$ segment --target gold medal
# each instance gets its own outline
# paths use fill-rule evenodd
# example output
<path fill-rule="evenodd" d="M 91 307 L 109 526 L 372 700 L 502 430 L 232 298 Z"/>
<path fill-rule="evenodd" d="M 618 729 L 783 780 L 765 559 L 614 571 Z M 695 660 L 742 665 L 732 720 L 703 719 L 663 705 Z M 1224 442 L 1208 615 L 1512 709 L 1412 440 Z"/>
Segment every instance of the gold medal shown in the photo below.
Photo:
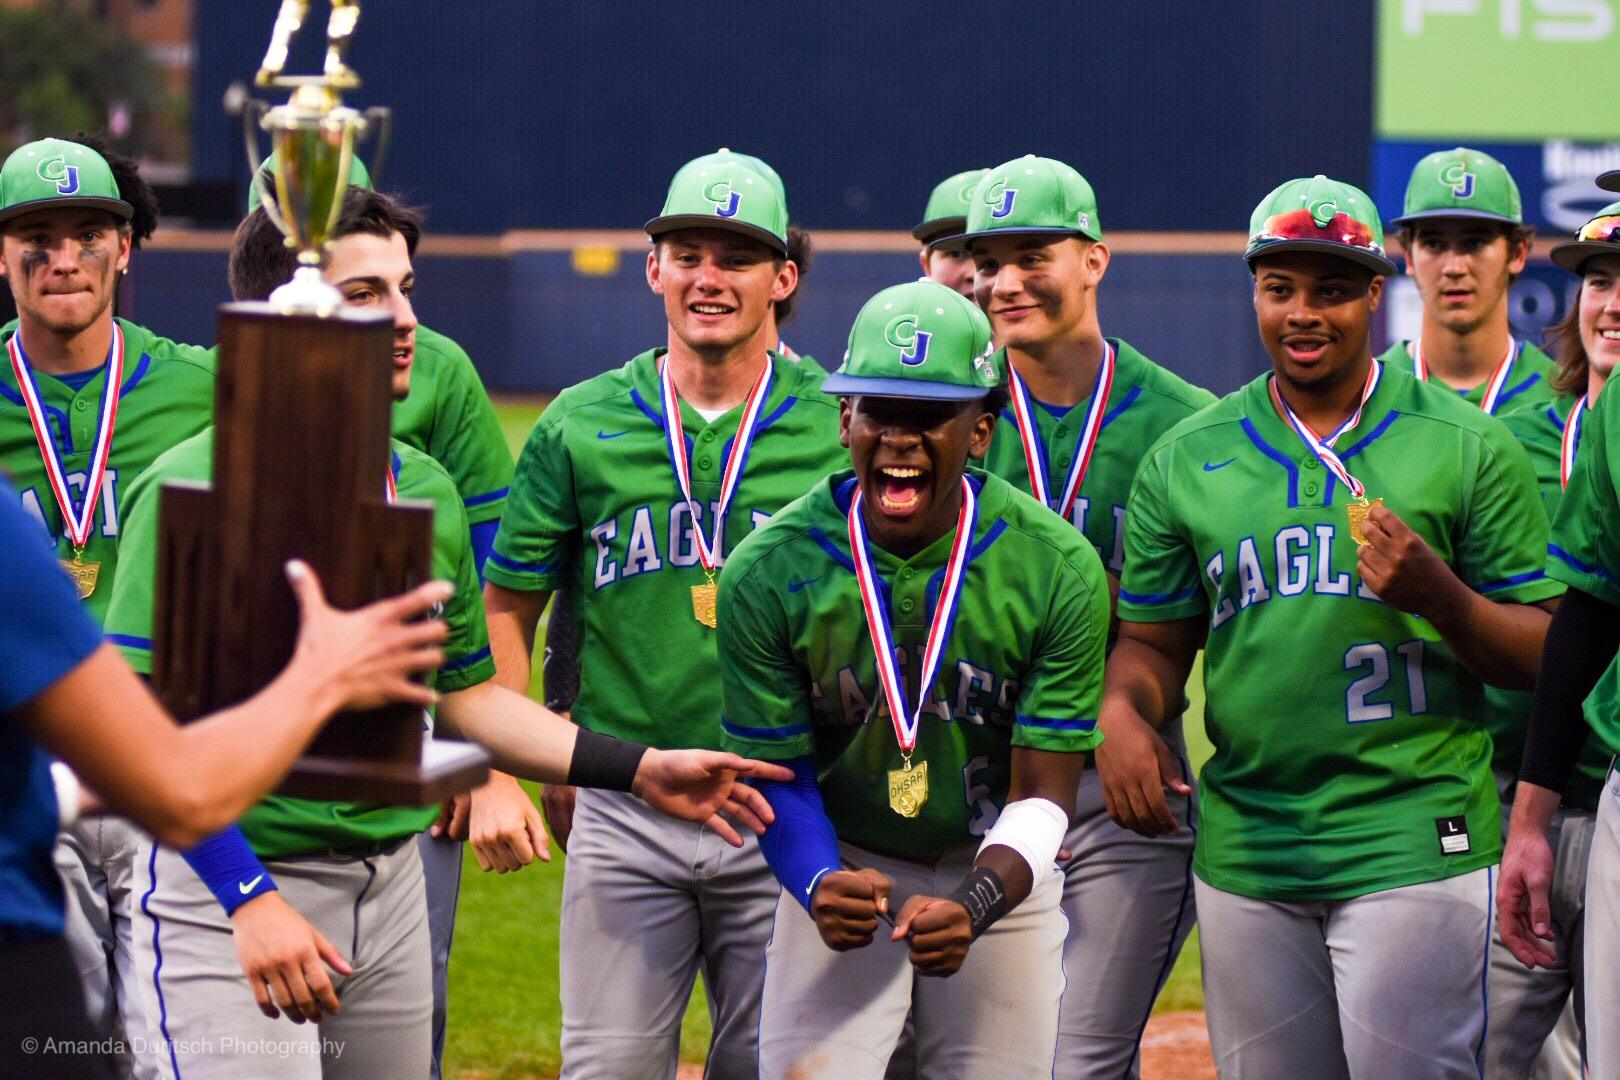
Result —
<path fill-rule="evenodd" d="M 703 584 L 691 586 L 691 591 L 693 611 L 696 621 L 712 629 L 717 628 L 717 602 L 718 586 L 712 572 Z"/>
<path fill-rule="evenodd" d="M 1364 525 L 1371 508 L 1384 506 L 1382 498 L 1373 499 L 1369 502 L 1363 494 L 1358 501 L 1350 501 L 1346 507 L 1351 537 L 1358 546 L 1367 546 L 1369 542 L 1364 535 Z"/>
<path fill-rule="evenodd" d="M 926 761 L 913 764 L 908 754 L 903 760 L 903 768 L 887 772 L 889 801 L 892 810 L 904 818 L 917 818 L 928 797 L 928 778 Z"/>
<path fill-rule="evenodd" d="M 84 600 L 94 592 L 98 579 L 101 562 L 85 563 L 82 557 L 82 549 L 77 549 L 72 559 L 59 559 L 60 564 L 72 579 L 79 599 Z"/>

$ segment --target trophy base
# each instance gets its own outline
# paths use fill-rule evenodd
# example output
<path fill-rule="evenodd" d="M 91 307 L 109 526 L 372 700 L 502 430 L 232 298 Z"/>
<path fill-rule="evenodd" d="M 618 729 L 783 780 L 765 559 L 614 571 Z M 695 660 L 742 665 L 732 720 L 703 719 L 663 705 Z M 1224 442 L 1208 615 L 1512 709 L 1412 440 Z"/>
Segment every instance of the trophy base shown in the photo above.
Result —
<path fill-rule="evenodd" d="M 276 793 L 301 798 L 334 801 L 353 801 L 357 790 L 364 790 L 364 801 L 406 806 L 429 806 L 484 784 L 488 780 L 490 755 L 475 743 L 452 740 L 424 742 L 420 761 L 360 760 L 350 757 L 305 756 L 297 762 Z"/>

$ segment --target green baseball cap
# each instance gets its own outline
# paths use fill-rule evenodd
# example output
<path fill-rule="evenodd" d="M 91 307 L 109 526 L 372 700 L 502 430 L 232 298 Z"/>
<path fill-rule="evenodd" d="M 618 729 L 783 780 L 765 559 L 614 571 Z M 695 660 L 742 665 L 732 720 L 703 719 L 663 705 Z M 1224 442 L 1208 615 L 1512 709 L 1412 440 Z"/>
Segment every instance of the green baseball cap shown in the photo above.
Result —
<path fill-rule="evenodd" d="M 968 401 L 981 398 L 1001 383 L 1002 375 L 991 340 L 991 329 L 987 318 L 974 303 L 949 288 L 927 279 L 889 287 L 868 300 L 855 319 L 842 365 L 824 381 L 823 388 L 829 394 Z"/>
<path fill-rule="evenodd" d="M 1403 213 L 1391 223 L 1397 227 L 1432 218 L 1474 218 L 1516 225 L 1523 225 L 1522 201 L 1517 185 L 1504 165 L 1488 154 L 1463 147 L 1427 154 L 1414 168 L 1406 189 Z"/>
<path fill-rule="evenodd" d="M 0 168 L 0 223 L 37 210 L 79 206 L 103 210 L 127 221 L 133 217 L 133 207 L 123 200 L 110 166 L 98 152 L 81 144 L 59 139 L 43 139 L 21 146 L 11 154 Z"/>
<path fill-rule="evenodd" d="M 785 186 L 776 170 L 762 159 L 756 156 L 733 151 L 723 146 L 715 152 L 695 159 L 688 166 L 701 162 L 708 163 L 739 163 L 750 168 L 770 182 L 786 204 Z"/>
<path fill-rule="evenodd" d="M 1600 210 L 1576 232 L 1573 239 L 1560 242 L 1552 247 L 1550 256 L 1555 265 L 1580 276 L 1585 261 L 1597 255 L 1620 255 L 1620 202 L 1614 202 Z"/>
<path fill-rule="evenodd" d="M 369 172 L 357 153 L 351 156 L 351 166 L 349 176 L 349 186 L 367 189 L 373 188 Z M 273 151 L 262 163 L 258 175 L 265 177 L 266 181 L 271 177 L 279 178 L 280 172 L 279 151 Z M 254 182 L 250 182 L 247 203 L 247 214 L 251 215 L 261 204 L 261 181 L 256 177 Z"/>
<path fill-rule="evenodd" d="M 1393 276 L 1399 272 L 1385 254 L 1383 228 L 1373 202 L 1360 188 L 1320 175 L 1292 180 L 1277 187 L 1260 202 L 1251 216 L 1250 237 L 1244 256 L 1252 271 L 1255 259 L 1267 255 L 1295 251 L 1311 251 L 1341 256 L 1380 275 Z"/>
<path fill-rule="evenodd" d="M 930 247 L 935 241 L 963 233 L 966 228 L 969 201 L 978 183 L 990 170 L 979 168 L 958 173 L 939 183 L 932 191 L 926 205 L 923 220 L 911 230 L 911 236 Z"/>
<path fill-rule="evenodd" d="M 973 240 L 992 235 L 1049 234 L 1081 236 L 1099 242 L 1103 238 L 1093 189 L 1081 174 L 1065 163 L 1029 154 L 989 170 L 971 195 L 963 234 L 949 239 L 967 244 Z"/>
<path fill-rule="evenodd" d="M 765 243 L 778 253 L 787 254 L 787 207 L 780 180 L 744 163 L 737 154 L 726 160 L 712 160 L 716 155 L 706 155 L 685 164 L 672 179 L 662 213 L 645 224 L 645 231 L 654 239 L 667 232 L 689 228 L 717 228 L 738 232 Z"/>

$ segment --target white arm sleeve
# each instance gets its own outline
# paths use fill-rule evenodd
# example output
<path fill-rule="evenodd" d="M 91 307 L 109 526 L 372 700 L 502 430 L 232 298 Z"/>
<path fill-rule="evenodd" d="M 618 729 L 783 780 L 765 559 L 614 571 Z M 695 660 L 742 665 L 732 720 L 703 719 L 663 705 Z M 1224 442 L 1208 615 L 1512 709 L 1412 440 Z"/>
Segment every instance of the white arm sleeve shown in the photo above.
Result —
<path fill-rule="evenodd" d="M 1068 814 L 1053 801 L 1041 798 L 1029 798 L 1008 803 L 993 826 L 985 836 L 979 851 L 993 845 L 1009 847 L 1018 853 L 1030 867 L 1035 881 L 1039 882 L 1043 874 L 1053 867 L 1069 825 Z"/>

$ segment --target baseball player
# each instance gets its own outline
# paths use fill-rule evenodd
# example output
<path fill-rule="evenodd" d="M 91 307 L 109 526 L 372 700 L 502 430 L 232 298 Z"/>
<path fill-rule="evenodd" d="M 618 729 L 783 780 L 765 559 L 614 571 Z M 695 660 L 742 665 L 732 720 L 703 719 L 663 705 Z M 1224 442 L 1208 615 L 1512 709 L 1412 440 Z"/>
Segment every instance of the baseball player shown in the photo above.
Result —
<path fill-rule="evenodd" d="M 480 575 L 490 550 L 511 479 L 512 459 L 489 398 L 469 357 L 453 339 L 418 324 L 409 369 L 396 375 L 397 383 L 409 389 L 393 410 L 393 436 L 433 458 L 451 474 L 466 507 L 476 568 Z M 433 957 L 433 1080 L 440 1076 L 447 1014 L 447 975 L 463 861 L 462 840 L 469 840 L 482 870 L 509 873 L 550 854 L 539 810 L 514 778 L 493 771 L 488 784 L 447 804 L 444 818 L 419 838 L 427 894 Z M 280 162 L 274 153 L 260 170 L 261 182 L 250 187 L 249 212 L 228 268 L 233 295 L 238 300 L 263 300 L 286 279 L 282 240 L 258 208 L 261 187 L 271 184 Z M 350 184 L 371 189 L 370 175 L 358 157 L 353 158 Z M 413 225 L 407 246 L 414 257 L 416 231 Z"/>
<path fill-rule="evenodd" d="M 1405 193 L 1403 215 L 1395 220 L 1408 271 L 1416 283 L 1423 305 L 1422 329 L 1417 340 L 1396 342 L 1379 358 L 1388 366 L 1415 374 L 1420 379 L 1436 379 L 1494 416 L 1522 407 L 1541 407 L 1554 396 L 1548 383 L 1554 362 L 1533 344 L 1512 337 L 1507 293 L 1529 257 L 1533 230 L 1524 224 L 1519 189 L 1502 163 L 1482 152 L 1460 147 L 1427 155 L 1414 168 Z"/>
<path fill-rule="evenodd" d="M 203 349 L 177 344 L 112 314 L 117 287 L 135 246 L 156 227 L 156 199 L 132 163 L 80 142 L 46 139 L 19 147 L 0 168 L 0 270 L 7 278 L 20 317 L 3 334 L 8 362 L 0 366 L 0 467 L 14 482 L 25 510 L 51 538 L 92 620 L 102 622 L 116 573 L 121 504 L 128 487 L 159 453 L 205 427 L 212 417 L 213 361 Z M 66 939 L 78 965 L 93 1022 L 110 1036 L 123 1029 L 122 1018 L 137 1004 L 130 980 L 130 878 L 137 827 L 118 819 L 96 818 L 64 831 L 54 857 L 68 894 Z"/>
<path fill-rule="evenodd" d="M 657 745 L 719 746 L 720 683 L 714 643 L 714 580 L 726 552 L 775 512 L 837 467 L 836 405 L 819 393 L 820 375 L 769 351 L 776 340 L 766 313 L 793 290 L 797 270 L 787 256 L 787 212 L 779 184 L 741 160 L 697 159 L 676 172 L 662 213 L 646 225 L 655 244 L 646 264 L 649 286 L 662 298 L 669 327 L 666 345 L 563 392 L 544 412 L 524 448 L 487 574 L 487 606 L 501 685 L 526 688 L 534 629 L 551 593 L 565 584 L 574 588 L 583 681 L 572 716 L 583 727 Z M 637 803 L 612 793 L 580 793 L 567 829 L 548 793 L 548 819 L 568 849 L 561 931 L 562 1054 L 565 1077 L 662 1076 L 676 1067 L 680 1021 L 701 962 L 713 1021 L 709 1076 L 753 1077 L 761 973 L 777 887 L 753 843 L 736 852 L 721 849 L 695 829 L 648 814 Z"/>
<path fill-rule="evenodd" d="M 1541 569 L 1545 523 L 1527 456 L 1503 425 L 1445 390 L 1373 360 L 1368 330 L 1391 265 L 1373 202 L 1357 188 L 1320 176 L 1283 183 L 1256 207 L 1247 249 L 1259 329 L 1274 370 L 1165 434 L 1147 455 L 1131 493 L 1120 600 L 1121 636 L 1110 660 L 1100 723 L 1128 780 L 1114 810 L 1125 825 L 1154 834 L 1165 811 L 1156 727 L 1178 708 L 1198 645 L 1205 644 L 1206 722 L 1216 751 L 1204 769 L 1194 864 L 1207 1014 L 1217 1069 L 1244 1077 L 1476 1075 L 1483 1050 L 1493 870 L 1502 839 L 1489 736 L 1475 719 L 1484 680 L 1525 688 L 1534 681 L 1551 601 L 1561 590 Z"/>
<path fill-rule="evenodd" d="M 887 288 L 868 301 L 854 322 L 844 364 L 825 385 L 843 398 L 841 436 L 853 466 L 821 481 L 742 545 L 724 570 L 719 601 L 725 743 L 792 766 L 796 781 L 763 786 L 778 814 L 760 843 L 781 885 L 766 968 L 758 1074 L 765 1077 L 881 1077 L 910 1011 L 920 1074 L 931 1077 L 1051 1076 L 1063 983 L 1061 877 L 1055 865 L 1087 749 L 1093 748 L 1108 617 L 1107 583 L 1096 553 L 1072 530 L 998 477 L 965 466 L 987 450 L 1004 393 L 986 319 L 970 301 L 937 282 L 918 282 Z"/>
<path fill-rule="evenodd" d="M 927 202 L 922 221 L 911 230 L 911 235 L 920 242 L 919 261 L 923 279 L 936 281 L 970 298 L 973 294 L 974 271 L 971 256 L 956 243 L 939 243 L 957 238 L 965 229 L 972 192 L 988 171 L 982 168 L 969 170 L 953 175 L 935 186 Z"/>
<path fill-rule="evenodd" d="M 1125 341 L 1102 337 L 1096 300 L 1109 260 L 1092 188 L 1078 172 L 1061 162 L 1029 155 L 988 170 L 968 207 L 963 243 L 976 267 L 976 297 L 1007 357 L 1011 395 L 983 466 L 1044 503 L 1078 528 L 1101 556 L 1115 590 L 1125 555 L 1124 526 L 1130 484 L 1146 451 L 1164 431 L 1216 400 L 1148 359 Z M 1067 838 L 1063 909 L 1069 925 L 1056 1075 L 1060 1077 L 1135 1076 L 1140 1032 L 1194 922 L 1191 865 L 1195 808 L 1179 714 L 1160 728 L 1171 816 L 1164 834 L 1149 840 L 1117 825 L 1107 814 L 1108 748 L 1098 751 L 1099 769 L 1084 772 Z"/>
<path fill-rule="evenodd" d="M 1499 947 L 1493 951 L 1492 989 L 1493 997 L 1488 1063 L 1503 1075 L 1528 1075 L 1538 1047 L 1572 998 L 1578 1003 L 1585 995 L 1581 952 L 1586 933 L 1587 864 L 1604 784 L 1617 745 L 1600 712 L 1595 715 L 1591 737 L 1555 782 L 1530 767 L 1523 731 L 1502 750 L 1524 757 L 1527 770 L 1520 776 L 1525 806 L 1515 805 L 1498 891 L 1501 906 Z M 1553 247 L 1553 260 L 1582 279 L 1577 302 L 1553 333 L 1561 360 L 1551 383 L 1562 393 L 1547 408 L 1514 412 L 1505 421 L 1530 451 L 1548 513 L 1557 512 L 1565 487 L 1573 484 L 1582 447 L 1591 445 L 1587 423 L 1620 353 L 1620 313 L 1620 205 L 1606 206 L 1570 240 Z M 1584 582 L 1569 581 L 1572 560 L 1581 558 L 1555 535 L 1551 573 L 1584 591 Z M 1497 1001 L 1506 996 L 1518 1007 L 1513 1014 L 1499 1017 Z M 1565 1060 L 1565 1072 L 1580 1071 L 1579 1051 Z M 1534 933 L 1548 942 L 1528 941 L 1527 924 L 1534 921 Z M 1555 648 L 1549 631 L 1549 654 Z"/>

